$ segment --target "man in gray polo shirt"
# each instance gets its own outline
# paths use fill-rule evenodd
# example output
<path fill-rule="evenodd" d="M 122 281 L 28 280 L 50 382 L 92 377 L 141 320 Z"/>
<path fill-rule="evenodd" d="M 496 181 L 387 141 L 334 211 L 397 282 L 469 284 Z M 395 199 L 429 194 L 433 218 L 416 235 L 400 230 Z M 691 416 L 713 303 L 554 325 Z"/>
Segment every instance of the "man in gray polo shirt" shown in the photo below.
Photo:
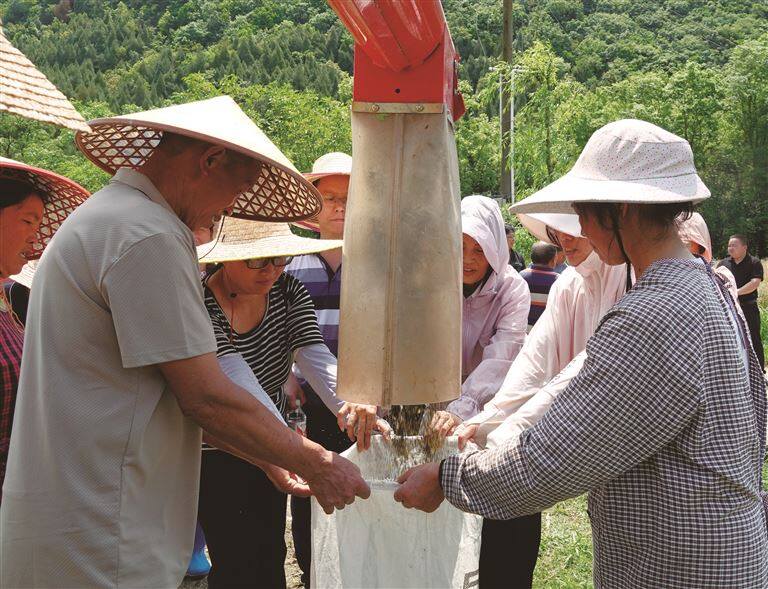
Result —
<path fill-rule="evenodd" d="M 203 302 L 192 229 L 210 226 L 239 199 L 264 184 L 263 200 L 275 195 L 283 205 L 306 188 L 294 182 L 291 192 L 281 192 L 280 179 L 293 178 L 292 166 L 232 101 L 217 100 L 137 114 L 131 123 L 141 130 L 155 124 L 164 131 L 136 170 L 121 167 L 110 182 L 63 224 L 39 265 L 31 295 L 19 394 L 0 519 L 0 587 L 177 587 L 184 575 L 192 546 L 197 506 L 202 428 L 215 444 L 263 467 L 279 489 L 306 495 L 311 491 L 328 512 L 370 494 L 355 465 L 286 429 L 262 404 L 224 376 L 216 360 L 216 344 Z M 113 150 L 84 150 L 91 159 L 131 145 L 103 131 Z M 125 119 L 106 119 L 118 131 Z M 290 477 L 289 470 L 306 479 L 306 485 Z M 248 124 L 257 130 L 244 134 Z"/>

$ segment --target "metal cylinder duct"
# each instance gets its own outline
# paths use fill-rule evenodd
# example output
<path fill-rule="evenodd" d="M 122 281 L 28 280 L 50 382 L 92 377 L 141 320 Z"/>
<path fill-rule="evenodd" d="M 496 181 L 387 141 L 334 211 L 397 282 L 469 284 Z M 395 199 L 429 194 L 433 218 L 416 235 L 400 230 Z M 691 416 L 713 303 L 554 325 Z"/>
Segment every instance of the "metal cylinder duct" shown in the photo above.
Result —
<path fill-rule="evenodd" d="M 446 111 L 434 114 L 392 114 L 352 112 L 354 162 L 345 224 L 339 343 L 338 395 L 344 400 L 384 406 L 443 402 L 458 397 L 461 384 L 461 227 L 458 166 L 452 121 Z"/>

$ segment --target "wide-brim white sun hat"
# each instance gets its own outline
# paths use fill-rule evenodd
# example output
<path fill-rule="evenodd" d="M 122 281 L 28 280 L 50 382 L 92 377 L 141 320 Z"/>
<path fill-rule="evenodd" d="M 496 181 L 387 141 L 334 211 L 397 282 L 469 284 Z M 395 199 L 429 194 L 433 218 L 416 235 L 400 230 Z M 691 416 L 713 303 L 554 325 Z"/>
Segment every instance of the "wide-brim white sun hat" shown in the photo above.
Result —
<path fill-rule="evenodd" d="M 89 122 L 92 133 L 79 132 L 76 136 L 77 147 L 97 166 L 111 174 L 124 167 L 138 169 L 145 163 L 159 144 L 164 132 L 170 132 L 218 145 L 251 157 L 262 164 L 261 173 L 256 183 L 247 191 L 237 196 L 232 216 L 253 220 L 292 221 L 313 217 L 320 211 L 322 203 L 316 188 L 302 176 L 291 162 L 240 108 L 230 96 L 221 96 L 215 98 L 126 115 L 96 119 Z"/>
<path fill-rule="evenodd" d="M 198 246 L 197 250 L 200 263 L 214 263 L 281 256 L 297 256 L 340 248 L 343 244 L 343 240 L 326 240 L 301 237 L 292 233 L 287 223 L 251 221 L 226 217 L 217 231 L 218 238 L 210 243 Z"/>
<path fill-rule="evenodd" d="M 559 179 L 511 207 L 513 213 L 551 213 L 574 214 L 573 203 L 667 204 L 689 202 L 695 204 L 709 197 L 710 192 L 697 174 L 691 147 L 686 140 L 651 123 L 634 119 L 624 119 L 607 124 L 592 135 L 572 169 Z"/>
<path fill-rule="evenodd" d="M 518 218 L 523 226 L 538 240 L 553 244 L 547 232 L 548 227 L 574 237 L 581 237 L 581 227 L 578 219 L 578 215 L 574 214 L 542 213 L 535 213 L 531 214 L 518 214 Z"/>
<path fill-rule="evenodd" d="M 322 178 L 333 176 L 343 176 L 350 177 L 352 172 L 352 157 L 345 153 L 341 152 L 330 152 L 318 158 L 313 164 L 311 172 L 304 174 L 305 178 L 314 185 Z M 294 224 L 307 229 L 319 233 L 320 231 L 316 216 L 308 219 L 297 222 Z"/>

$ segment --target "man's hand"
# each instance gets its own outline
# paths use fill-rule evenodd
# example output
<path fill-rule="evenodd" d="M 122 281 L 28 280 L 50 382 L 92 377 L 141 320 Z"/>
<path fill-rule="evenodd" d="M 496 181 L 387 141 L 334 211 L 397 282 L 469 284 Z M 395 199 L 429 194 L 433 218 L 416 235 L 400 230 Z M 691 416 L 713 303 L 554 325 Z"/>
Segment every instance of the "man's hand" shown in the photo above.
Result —
<path fill-rule="evenodd" d="M 460 425 L 463 421 L 459 416 L 447 411 L 436 411 L 430 424 L 430 429 L 443 438 L 452 434 L 456 427 Z"/>
<path fill-rule="evenodd" d="M 474 437 L 479 429 L 479 424 L 463 424 L 457 428 L 455 432 L 458 438 L 458 447 L 460 451 L 463 451 L 469 441 L 474 441 Z"/>
<path fill-rule="evenodd" d="M 415 508 L 428 513 L 434 512 L 438 508 L 445 498 L 439 482 L 439 463 L 428 463 L 410 469 L 404 472 L 396 481 L 401 484 L 394 494 L 395 501 L 402 503 L 405 508 Z"/>
<path fill-rule="evenodd" d="M 334 509 L 342 509 L 347 505 L 353 503 L 356 497 L 367 499 L 370 495 L 370 488 L 361 475 L 359 468 L 351 462 L 333 452 L 325 451 L 324 455 L 313 464 L 313 471 L 308 480 L 308 486 L 325 512 L 330 515 Z"/>
<path fill-rule="evenodd" d="M 299 497 L 308 497 L 312 495 L 310 488 L 305 481 L 301 479 L 297 475 L 277 466 L 267 463 L 257 464 L 265 473 L 274 486 L 281 492 Z"/>
<path fill-rule="evenodd" d="M 363 451 L 370 448 L 372 429 L 380 431 L 388 440 L 391 435 L 392 430 L 387 421 L 377 416 L 377 407 L 374 405 L 367 405 L 345 402 L 337 416 L 337 423 L 341 431 L 346 430 L 348 437 L 353 441 L 357 441 L 358 450 Z"/>

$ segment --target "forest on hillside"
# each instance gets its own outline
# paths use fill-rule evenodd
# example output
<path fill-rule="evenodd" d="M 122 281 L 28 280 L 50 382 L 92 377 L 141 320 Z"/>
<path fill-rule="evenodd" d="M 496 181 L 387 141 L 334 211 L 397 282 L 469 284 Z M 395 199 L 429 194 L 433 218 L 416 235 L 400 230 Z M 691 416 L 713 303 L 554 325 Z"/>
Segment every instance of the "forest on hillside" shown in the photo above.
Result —
<path fill-rule="evenodd" d="M 745 0 L 519 0 L 514 6 L 516 73 L 515 180 L 519 199 L 566 172 L 595 128 L 620 117 L 637 117 L 659 124 L 691 141 L 701 174 L 714 196 L 701 208 L 710 225 L 716 251 L 721 255 L 730 232 L 747 233 L 757 253 L 768 254 L 768 3 Z M 4 33 L 69 96 L 88 119 L 225 93 L 232 95 L 301 169 L 308 169 L 315 158 L 328 150 L 350 150 L 349 112 L 352 84 L 352 39 L 324 0 L 52 0 L 0 0 Z M 502 0 L 443 0 L 443 4 L 456 47 L 461 55 L 460 77 L 468 111 L 457 127 L 462 193 L 497 194 L 501 164 L 498 112 L 499 73 L 509 74 L 509 65 L 501 63 Z M 71 133 L 2 114 L 0 118 L 0 155 L 50 167 L 96 190 L 106 178 L 74 150 Z"/>

